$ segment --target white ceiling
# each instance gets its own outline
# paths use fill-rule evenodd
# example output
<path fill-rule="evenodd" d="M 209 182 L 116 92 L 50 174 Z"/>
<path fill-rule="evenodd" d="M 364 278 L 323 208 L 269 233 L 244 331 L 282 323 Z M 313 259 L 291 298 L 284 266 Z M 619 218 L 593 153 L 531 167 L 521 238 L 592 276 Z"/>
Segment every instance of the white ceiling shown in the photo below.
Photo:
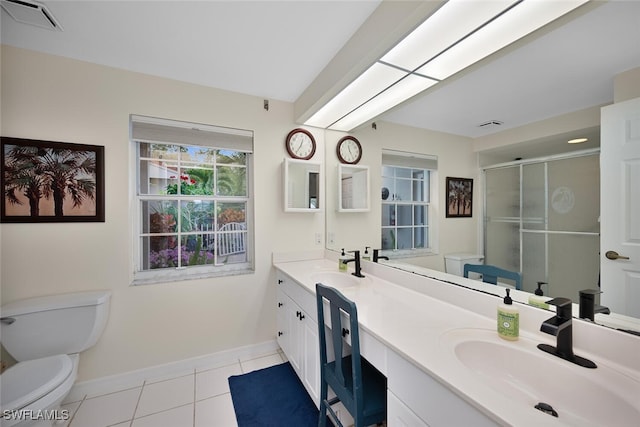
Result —
<path fill-rule="evenodd" d="M 356 31 L 379 4 L 379 0 L 339 1 L 95 1 L 89 0 L 61 1 L 43 1 L 64 29 L 61 33 L 14 22 L 3 10 L 0 30 L 2 43 L 28 49 L 271 99 L 294 102 Z M 531 39 L 465 72 L 385 114 L 382 120 L 472 137 L 477 137 L 561 114 L 613 102 L 613 75 L 640 66 L 640 1 L 611 1 L 585 13 L 579 13 L 565 25 Z M 500 128 L 480 129 L 476 125 L 491 120 L 505 122 Z"/>

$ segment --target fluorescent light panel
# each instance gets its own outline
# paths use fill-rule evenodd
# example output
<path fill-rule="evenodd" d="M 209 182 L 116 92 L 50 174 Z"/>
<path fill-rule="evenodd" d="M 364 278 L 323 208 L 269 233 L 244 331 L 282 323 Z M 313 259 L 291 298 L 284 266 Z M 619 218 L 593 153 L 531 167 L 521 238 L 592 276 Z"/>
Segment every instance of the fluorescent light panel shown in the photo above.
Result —
<path fill-rule="evenodd" d="M 466 36 L 473 30 L 481 26 L 513 4 L 515 0 L 489 1 L 458 1 L 452 0 L 445 4 L 411 33 L 401 41 L 385 55 L 380 60 L 413 71 Z"/>
<path fill-rule="evenodd" d="M 496 0 L 486 1 L 450 0 L 380 59 L 393 67 L 377 62 L 314 114 L 305 124 L 325 128 L 348 131 L 454 74 L 545 25 L 588 1 L 584 0 Z"/>
<path fill-rule="evenodd" d="M 307 125 L 326 128 L 364 103 L 366 103 L 369 99 L 404 77 L 407 73 L 395 68 L 376 62 L 367 70 L 320 109 L 309 119 L 304 123 Z"/>
<path fill-rule="evenodd" d="M 333 124 L 328 129 L 336 130 L 349 131 L 369 119 L 378 115 L 409 98 L 438 83 L 438 81 L 411 74 L 410 74 L 362 106 Z"/>
<path fill-rule="evenodd" d="M 562 1 L 554 0 L 543 1 L 537 0 L 530 0 L 521 2 L 489 24 L 480 29 L 419 69 L 418 72 L 442 80 L 475 63 L 554 20 L 587 1 L 588 0 L 566 0 Z"/>

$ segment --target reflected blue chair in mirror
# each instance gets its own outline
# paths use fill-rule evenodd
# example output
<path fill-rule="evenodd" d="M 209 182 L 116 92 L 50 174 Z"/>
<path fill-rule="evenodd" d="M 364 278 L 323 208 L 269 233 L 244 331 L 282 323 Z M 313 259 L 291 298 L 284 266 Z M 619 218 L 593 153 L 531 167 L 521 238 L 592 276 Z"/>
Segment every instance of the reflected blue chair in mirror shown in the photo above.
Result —
<path fill-rule="evenodd" d="M 356 304 L 336 289 L 316 283 L 320 356 L 320 371 L 321 377 L 319 427 L 325 427 L 327 423 L 327 411 L 337 426 L 343 427 L 331 405 L 341 402 L 354 419 L 354 427 L 362 427 L 382 423 L 386 418 L 387 413 L 386 400 L 386 377 L 360 355 L 358 321 Z M 324 301 L 328 301 L 331 329 L 325 328 L 325 305 Z M 346 336 L 351 338 L 351 355 L 344 356 L 344 347 L 349 345 L 345 342 Z M 332 345 L 331 355 L 327 356 L 327 335 Z M 328 399 L 328 387 L 334 391 L 335 397 Z M 343 315 L 348 315 L 348 325 L 343 325 L 342 320 Z"/>
<path fill-rule="evenodd" d="M 522 283 L 521 275 L 520 273 L 507 270 L 491 265 L 483 265 L 465 264 L 463 273 L 465 278 L 469 278 L 469 272 L 478 273 L 482 275 L 482 282 L 488 283 L 496 285 L 499 278 L 509 279 L 509 280 L 513 281 L 517 290 L 521 290 Z"/>

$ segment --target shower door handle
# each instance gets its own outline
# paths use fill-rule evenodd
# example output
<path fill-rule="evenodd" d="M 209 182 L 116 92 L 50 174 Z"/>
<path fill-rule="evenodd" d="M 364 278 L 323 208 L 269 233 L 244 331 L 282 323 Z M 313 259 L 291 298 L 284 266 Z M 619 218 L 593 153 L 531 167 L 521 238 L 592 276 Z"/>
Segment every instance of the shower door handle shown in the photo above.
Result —
<path fill-rule="evenodd" d="M 616 260 L 618 259 L 627 260 L 631 259 L 629 257 L 620 255 L 615 251 L 608 251 L 605 253 L 605 257 L 611 260 Z"/>

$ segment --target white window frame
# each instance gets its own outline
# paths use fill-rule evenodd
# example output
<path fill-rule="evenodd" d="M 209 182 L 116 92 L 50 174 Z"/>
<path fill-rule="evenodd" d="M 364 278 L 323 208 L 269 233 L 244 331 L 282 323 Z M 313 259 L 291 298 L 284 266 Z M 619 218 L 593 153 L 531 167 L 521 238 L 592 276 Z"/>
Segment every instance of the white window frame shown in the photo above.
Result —
<path fill-rule="evenodd" d="M 429 255 L 434 255 L 438 253 L 438 228 L 437 224 L 438 212 L 438 180 L 437 157 L 428 155 L 383 149 L 382 152 L 381 178 L 382 176 L 382 168 L 387 167 L 411 169 L 419 169 L 427 171 L 429 175 L 429 183 L 428 187 L 429 193 L 429 200 L 425 202 L 408 202 L 407 204 L 414 206 L 417 205 L 426 206 L 428 243 L 426 248 L 395 249 L 393 250 L 383 250 L 381 254 L 394 258 L 405 258 Z M 382 225 L 382 216 L 381 214 L 380 232 L 381 234 L 383 229 L 390 227 Z M 385 201 L 381 201 L 381 210 L 384 205 L 389 205 Z M 416 227 L 413 223 L 411 227 Z"/>
<path fill-rule="evenodd" d="M 130 137 L 132 178 L 130 183 L 131 203 L 131 226 L 133 265 L 131 284 L 136 285 L 172 282 L 204 278 L 254 273 L 254 203 L 253 180 L 253 132 L 249 131 L 164 119 L 135 115 L 130 116 Z M 210 148 L 226 149 L 246 152 L 246 171 L 247 197 L 215 196 L 209 198 L 223 203 L 246 202 L 245 220 L 246 224 L 246 262 L 218 265 L 209 265 L 142 270 L 142 250 L 141 237 L 143 233 L 142 209 L 143 201 L 147 199 L 161 199 L 166 197 L 159 195 L 138 195 L 140 177 L 138 153 L 139 142 L 199 146 L 206 146 Z M 171 196 L 166 199 L 181 200 L 179 196 Z"/>

